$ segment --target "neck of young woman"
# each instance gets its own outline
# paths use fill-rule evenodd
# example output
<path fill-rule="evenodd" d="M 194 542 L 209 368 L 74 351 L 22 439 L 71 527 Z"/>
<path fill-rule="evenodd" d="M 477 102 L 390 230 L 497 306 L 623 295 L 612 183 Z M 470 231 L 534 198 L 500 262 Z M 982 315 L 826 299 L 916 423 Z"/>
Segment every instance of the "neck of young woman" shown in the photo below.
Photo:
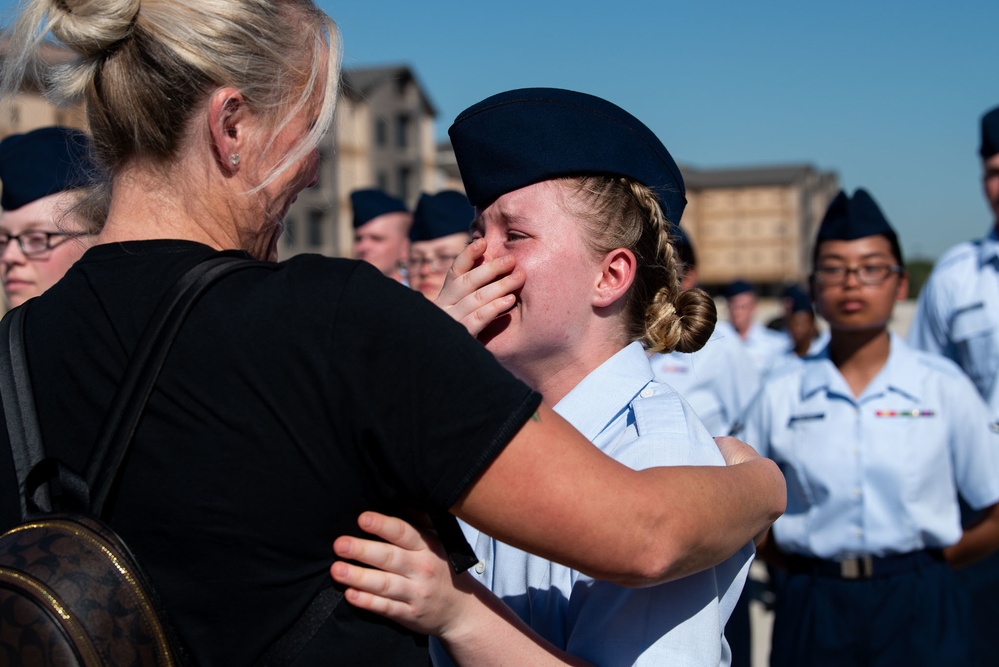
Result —
<path fill-rule="evenodd" d="M 832 330 L 829 346 L 830 359 L 843 376 L 855 397 L 859 397 L 863 391 L 884 366 L 888 359 L 890 351 L 890 335 L 886 326 L 878 329 L 856 331 Z"/>
<path fill-rule="evenodd" d="M 619 351 L 624 345 L 612 343 L 576 350 L 575 352 L 529 359 L 512 360 L 503 364 L 529 386 L 542 394 L 546 403 L 553 406 L 561 400 L 592 372 Z"/>

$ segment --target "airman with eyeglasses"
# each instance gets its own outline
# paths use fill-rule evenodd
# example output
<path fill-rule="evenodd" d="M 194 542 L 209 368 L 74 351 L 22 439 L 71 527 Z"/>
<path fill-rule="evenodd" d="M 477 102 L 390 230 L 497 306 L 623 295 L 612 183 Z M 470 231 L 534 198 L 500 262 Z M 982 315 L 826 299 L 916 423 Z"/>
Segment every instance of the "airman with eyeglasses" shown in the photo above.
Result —
<path fill-rule="evenodd" d="M 471 238 L 470 228 L 475 211 L 463 193 L 456 191 L 444 191 L 433 195 L 423 193 L 414 212 L 414 219 L 410 234 L 411 244 L 407 263 L 410 285 L 430 299 L 435 299 L 442 289 L 447 272 L 457 256 L 468 244 Z"/>
<path fill-rule="evenodd" d="M 999 549 L 999 436 L 990 429 L 990 411 L 969 380 L 946 360 L 911 348 L 888 327 L 895 303 L 907 297 L 908 281 L 898 236 L 872 197 L 860 188 L 850 197 L 841 191 L 831 203 L 819 227 L 813 254 L 812 296 L 817 310 L 830 325 L 830 340 L 825 349 L 786 366 L 766 380 L 737 435 L 777 462 L 787 477 L 788 488 L 807 491 L 788 494 L 787 512 L 778 520 L 757 554 L 783 572 L 777 581 L 770 660 L 774 667 L 827 664 L 830 655 L 849 656 L 833 663 L 913 665 L 974 664 L 969 655 L 973 640 L 966 595 L 960 588 L 954 571 Z M 982 514 L 980 522 L 961 526 L 958 497 Z"/>
<path fill-rule="evenodd" d="M 0 143 L 0 180 L 3 184 L 0 218 L 0 279 L 9 306 L 14 307 L 42 293 L 58 281 L 89 246 L 91 234 L 84 218 L 76 209 L 96 170 L 90 151 L 90 139 L 78 130 L 59 127 L 46 127 L 25 134 L 9 136 Z"/>

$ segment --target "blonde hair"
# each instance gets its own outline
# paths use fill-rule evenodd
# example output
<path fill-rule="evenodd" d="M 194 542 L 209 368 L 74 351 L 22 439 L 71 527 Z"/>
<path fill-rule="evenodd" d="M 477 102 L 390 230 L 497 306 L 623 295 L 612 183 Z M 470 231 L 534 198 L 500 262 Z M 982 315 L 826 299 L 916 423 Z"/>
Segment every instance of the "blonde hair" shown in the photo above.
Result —
<path fill-rule="evenodd" d="M 301 142 L 278 160 L 257 188 L 263 187 L 317 145 L 332 123 L 340 70 L 340 39 L 335 23 L 309 0 L 28 0 L 13 29 L 0 90 L 5 98 L 18 89 L 44 38 L 50 33 L 79 56 L 75 61 L 57 69 L 51 76 L 49 92 L 56 102 L 67 102 L 84 95 L 97 156 L 112 177 L 136 158 L 166 165 L 176 157 L 193 113 L 213 90 L 227 85 L 239 90 L 253 110 L 274 119 L 272 138 L 321 91 L 318 120 Z"/>
<path fill-rule="evenodd" d="M 626 178 L 605 176 L 580 176 L 562 180 L 574 188 L 580 203 L 573 212 L 581 219 L 587 231 L 586 241 L 598 258 L 617 248 L 625 248 L 634 253 L 637 261 L 636 276 L 627 296 L 624 318 L 626 334 L 631 341 L 639 340 L 651 352 L 693 352 L 704 346 L 713 331 L 717 318 L 716 306 L 708 294 L 699 289 L 681 290 L 682 267 L 669 234 L 669 223 L 655 194 L 650 188 Z"/>

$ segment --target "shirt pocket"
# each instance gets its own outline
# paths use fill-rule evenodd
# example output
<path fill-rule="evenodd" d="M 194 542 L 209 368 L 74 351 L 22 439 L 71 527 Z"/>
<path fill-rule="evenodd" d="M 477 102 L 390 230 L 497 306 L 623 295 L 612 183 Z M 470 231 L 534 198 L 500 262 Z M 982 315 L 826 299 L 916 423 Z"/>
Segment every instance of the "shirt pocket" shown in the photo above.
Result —
<path fill-rule="evenodd" d="M 829 446 L 835 440 L 827 414 L 824 410 L 812 411 L 805 410 L 792 415 L 774 445 L 774 458 L 780 466 L 785 476 L 788 492 L 788 510 L 805 515 L 814 507 L 828 497 L 830 489 L 828 475 L 831 465 L 839 462 L 842 454 L 835 445 Z"/>
<path fill-rule="evenodd" d="M 999 368 L 999 324 L 995 315 L 988 310 L 983 303 L 978 303 L 958 312 L 953 319 L 951 334 L 956 353 L 956 360 L 973 382 L 981 395 L 987 400 L 991 395 Z"/>

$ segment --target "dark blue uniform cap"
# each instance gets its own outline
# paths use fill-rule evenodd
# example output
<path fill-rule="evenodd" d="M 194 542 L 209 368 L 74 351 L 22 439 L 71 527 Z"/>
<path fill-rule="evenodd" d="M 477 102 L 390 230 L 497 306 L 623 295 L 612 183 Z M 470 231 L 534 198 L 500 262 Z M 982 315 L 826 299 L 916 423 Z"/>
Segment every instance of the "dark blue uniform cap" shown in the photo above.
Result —
<path fill-rule="evenodd" d="M 816 243 L 828 240 L 852 240 L 877 235 L 884 235 L 897 244 L 897 236 L 875 201 L 864 189 L 858 188 L 851 199 L 842 189 L 830 204 L 820 224 Z"/>
<path fill-rule="evenodd" d="M 391 196 L 379 189 L 373 188 L 354 191 L 350 196 L 353 212 L 353 228 L 357 228 L 375 218 L 386 214 L 400 212 L 408 212 L 405 203 L 401 200 Z"/>
<path fill-rule="evenodd" d="M 790 284 L 785 290 L 784 296 L 790 300 L 792 313 L 803 312 L 813 312 L 811 299 L 807 292 L 798 284 Z"/>
<path fill-rule="evenodd" d="M 484 207 L 502 195 L 540 181 L 576 175 L 603 175 L 628 177 L 654 189 L 667 217 L 673 223 L 679 223 L 686 201 L 684 183 L 678 167 L 660 140 L 643 124 L 632 115 L 610 102 L 588 94 L 553 88 L 532 88 L 508 91 L 485 99 L 462 112 L 448 130 L 468 197 L 475 206 Z"/>
<path fill-rule="evenodd" d="M 754 292 L 752 285 L 748 282 L 742 279 L 738 279 L 730 282 L 725 291 L 726 297 L 730 298 L 748 292 Z"/>
<path fill-rule="evenodd" d="M 981 120 L 981 142 L 980 153 L 983 160 L 986 160 L 999 153 L 999 107 L 996 107 L 986 113 Z"/>
<path fill-rule="evenodd" d="M 414 215 L 414 220 L 410 230 L 410 241 L 427 241 L 462 232 L 469 232 L 474 216 L 474 210 L 465 195 L 459 191 L 449 190 L 433 195 L 422 193 Z"/>
<path fill-rule="evenodd" d="M 87 134 L 75 129 L 52 126 L 38 129 L 24 134 L 12 135 L 0 142 L 0 181 L 3 187 L 0 205 L 4 210 L 14 210 L 49 195 L 76 188 L 90 186 L 97 182 L 100 172 L 93 156 L 91 142 Z"/>

